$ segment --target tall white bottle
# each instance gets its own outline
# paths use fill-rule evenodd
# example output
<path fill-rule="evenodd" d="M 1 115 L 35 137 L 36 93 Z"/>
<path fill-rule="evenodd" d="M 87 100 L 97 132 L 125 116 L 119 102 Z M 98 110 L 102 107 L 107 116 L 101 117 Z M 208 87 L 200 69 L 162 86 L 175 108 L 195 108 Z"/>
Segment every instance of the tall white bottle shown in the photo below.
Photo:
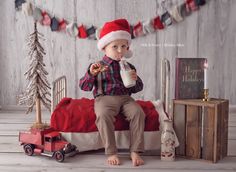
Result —
<path fill-rule="evenodd" d="M 119 63 L 120 67 L 120 74 L 125 87 L 128 88 L 132 87 L 136 85 L 136 81 L 132 79 L 131 74 L 132 69 L 130 67 L 127 61 L 122 59 L 122 61 L 121 59 Z"/>
<path fill-rule="evenodd" d="M 175 159 L 175 147 L 179 146 L 177 145 L 179 144 L 175 137 L 174 129 L 173 128 L 173 124 L 171 120 L 164 120 L 163 129 L 161 135 L 161 160 L 168 161 L 174 161 Z M 177 141 L 177 143 L 175 142 Z"/>

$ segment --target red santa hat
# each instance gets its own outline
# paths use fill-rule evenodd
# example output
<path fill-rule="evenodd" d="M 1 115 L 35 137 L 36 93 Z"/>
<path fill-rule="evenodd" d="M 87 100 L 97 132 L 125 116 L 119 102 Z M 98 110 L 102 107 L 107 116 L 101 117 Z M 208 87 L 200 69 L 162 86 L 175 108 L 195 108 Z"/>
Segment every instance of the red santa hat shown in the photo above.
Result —
<path fill-rule="evenodd" d="M 102 51 L 104 47 L 113 41 L 120 39 L 124 39 L 128 41 L 128 43 L 129 47 L 131 43 L 131 39 L 130 26 L 127 20 L 125 19 L 118 19 L 113 21 L 105 23 L 103 27 L 100 30 L 98 34 L 98 41 L 97 46 L 100 51 Z M 125 57 L 128 58 L 132 56 L 132 53 L 129 49 Z"/>

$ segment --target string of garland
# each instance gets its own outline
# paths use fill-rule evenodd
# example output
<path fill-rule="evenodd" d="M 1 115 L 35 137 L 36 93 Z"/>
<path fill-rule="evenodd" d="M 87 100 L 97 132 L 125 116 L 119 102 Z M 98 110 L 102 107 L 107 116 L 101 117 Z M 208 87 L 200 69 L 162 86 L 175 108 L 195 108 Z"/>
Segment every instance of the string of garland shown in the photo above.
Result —
<path fill-rule="evenodd" d="M 70 22 L 65 20 L 64 18 L 60 19 L 57 17 L 53 16 L 46 11 L 35 6 L 31 2 L 24 0 L 15 0 L 15 6 L 16 10 L 20 11 L 21 10 L 24 15 L 29 16 L 33 16 L 34 20 L 38 22 L 44 26 L 49 26 L 53 32 L 63 32 L 67 33 L 70 37 L 77 37 L 81 39 L 90 39 L 95 40 L 98 38 L 99 32 L 100 27 L 97 27 L 93 25 L 86 27 L 83 23 L 79 24 L 75 22 Z M 200 9 L 200 6 L 204 5 L 207 2 L 204 0 L 184 0 L 183 4 L 173 6 L 173 7 L 167 9 L 165 5 L 165 0 L 161 1 L 161 9 L 158 15 L 146 21 L 139 21 L 135 24 L 130 26 L 132 35 L 132 39 L 152 33 L 159 30 L 162 30 L 176 23 L 183 21 L 185 17 L 189 16 L 191 13 Z"/>

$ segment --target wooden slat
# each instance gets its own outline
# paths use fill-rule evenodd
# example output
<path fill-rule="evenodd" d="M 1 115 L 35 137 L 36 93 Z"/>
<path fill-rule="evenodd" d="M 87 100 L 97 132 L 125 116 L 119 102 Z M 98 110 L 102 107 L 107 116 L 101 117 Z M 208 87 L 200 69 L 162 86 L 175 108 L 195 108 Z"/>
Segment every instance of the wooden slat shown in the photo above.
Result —
<path fill-rule="evenodd" d="M 185 140 L 186 142 L 185 127 L 185 105 L 181 105 L 175 104 L 174 107 L 174 117 L 173 115 L 174 121 L 174 128 L 180 144 L 176 149 L 176 155 L 181 156 L 185 156 L 186 154 L 185 149 L 186 149 L 185 145 L 186 147 Z"/>
<path fill-rule="evenodd" d="M 0 153 L 6 152 L 5 153 L 19 152 L 23 152 L 23 150 L 22 146 L 19 145 L 18 139 L 18 135 L 14 135 L 16 136 L 0 136 Z"/>
<path fill-rule="evenodd" d="M 52 105 L 51 109 L 52 113 L 58 103 L 60 102 L 62 98 L 63 98 L 67 95 L 66 90 L 67 90 L 66 85 L 66 77 L 64 76 L 62 76 L 60 77 L 53 82 L 52 91 Z"/>
<path fill-rule="evenodd" d="M 26 156 L 23 152 L 22 146 L 19 146 L 18 135 L 9 135 L 11 136 L 4 135 L 0 136 L 0 171 L 7 172 L 17 171 L 18 172 L 31 172 L 42 171 L 55 172 L 53 171 L 62 172 L 66 171 L 71 172 L 84 171 L 88 172 L 103 171 L 109 172 L 116 171 L 120 172 L 127 171 L 133 172 L 138 171 L 148 172 L 146 171 L 155 172 L 161 171 L 170 172 L 176 171 L 191 172 L 207 172 L 211 171 L 218 172 L 233 172 L 236 168 L 236 157 L 225 157 L 224 159 L 213 165 L 204 161 L 188 160 L 177 157 L 175 162 L 168 162 L 160 161 L 160 156 L 144 156 L 145 164 L 144 166 L 137 168 L 133 167 L 129 158 L 129 154 L 126 152 L 124 155 L 120 154 L 122 162 L 122 165 L 113 167 L 106 164 L 106 157 L 102 152 L 98 155 L 92 151 L 87 154 L 79 154 L 74 157 L 66 158 L 64 163 L 59 163 L 52 159 L 47 157 L 41 156 Z M 235 147 L 236 143 L 236 139 L 233 139 L 233 133 L 236 133 L 235 131 L 236 127 L 229 127 L 229 135 L 232 135 L 228 142 L 228 155 L 232 156 L 232 155 L 236 156 L 236 151 Z M 11 130 L 10 128 L 14 129 L 14 117 L 14 113 L 2 113 L 0 119 L 9 117 L 9 121 L 6 125 L 2 126 L 3 131 Z M 24 125 L 16 125 L 15 129 L 16 128 L 24 128 Z M 184 113 L 184 105 L 180 105 Z M 18 113 L 16 114 L 17 119 L 20 119 Z M 12 123 L 12 125 L 8 126 L 8 124 Z M 0 132 L 2 131 L 0 128 Z"/>
<path fill-rule="evenodd" d="M 54 159 L 48 157 L 42 156 L 27 156 L 22 153 L 2 153 L 0 157 L 0 171 L 5 172 L 14 172 L 12 171 L 20 172 L 41 172 L 45 171 L 50 172 L 88 172 L 135 172 L 139 171 L 146 172 L 171 172 L 175 171 L 188 172 L 207 172 L 211 171 L 218 172 L 233 172 L 236 167 L 235 160 L 236 162 L 236 157 L 228 157 L 221 161 L 221 163 L 215 164 L 207 163 L 203 161 L 187 160 L 182 158 L 178 158 L 177 161 L 171 162 L 160 161 L 160 157 L 154 156 L 144 156 L 145 165 L 138 167 L 133 167 L 128 153 L 120 155 L 122 163 L 122 165 L 118 166 L 111 166 L 106 164 L 107 155 L 83 154 L 79 154 L 73 157 L 66 158 L 64 163 L 57 163 Z"/>
<path fill-rule="evenodd" d="M 229 110 L 229 101 L 226 101 L 220 105 L 221 112 L 221 116 L 220 120 L 221 119 L 220 123 L 222 123 L 222 127 L 219 129 L 222 129 L 221 142 L 221 147 L 220 145 L 221 150 L 221 154 L 219 158 L 221 159 L 222 158 L 226 156 L 227 156 L 228 144 L 228 120 L 229 116 L 228 118 Z"/>
<path fill-rule="evenodd" d="M 221 158 L 222 154 L 222 146 L 223 142 L 222 138 L 224 138 L 223 134 L 225 134 L 224 122 L 224 118 L 225 114 L 223 114 L 223 110 L 222 108 L 223 102 L 222 104 L 216 105 L 215 112 L 215 119 L 216 119 L 215 123 L 216 127 L 215 126 L 216 130 L 215 133 L 214 133 L 216 137 L 215 139 L 214 137 L 215 142 L 214 140 L 214 146 L 216 147 L 213 153 L 214 159 L 213 157 L 214 161 L 220 160 L 219 159 Z M 228 125 L 227 126 L 228 128 Z"/>
<path fill-rule="evenodd" d="M 228 139 L 230 140 L 234 140 L 235 139 L 236 141 L 236 126 L 232 127 L 228 127 Z"/>
<path fill-rule="evenodd" d="M 2 119 L 7 119 L 11 120 L 24 119 L 26 121 L 35 120 L 35 114 L 34 110 L 33 112 L 29 114 L 25 114 L 25 111 L 22 111 L 18 109 L 19 110 L 1 110 L 0 113 L 0 124 L 2 121 Z M 49 111 L 42 110 L 42 118 L 49 119 L 51 115 Z"/>
<path fill-rule="evenodd" d="M 236 145 L 236 139 L 229 139 L 228 142 L 228 150 L 227 153 L 228 151 L 227 155 L 229 156 L 233 156 L 236 157 L 236 147 L 235 149 Z"/>
<path fill-rule="evenodd" d="M 203 116 L 204 120 L 203 129 L 204 130 L 203 135 L 203 144 L 202 155 L 203 159 L 208 160 L 213 160 L 213 154 L 214 146 L 216 146 L 212 143 L 214 143 L 214 133 L 215 115 L 215 109 L 213 108 L 207 107 L 206 109 L 205 107 L 204 118 Z"/>
<path fill-rule="evenodd" d="M 11 130 L 13 131 L 26 130 L 30 128 L 32 124 L 30 123 L 7 123 L 5 124 L 0 124 L 0 130 L 3 131 L 11 131 Z"/>
<path fill-rule="evenodd" d="M 236 121 L 231 121 L 229 118 L 228 125 L 230 127 L 235 127 L 236 125 Z"/>
<path fill-rule="evenodd" d="M 186 156 L 191 158 L 200 159 L 201 147 L 201 129 L 200 125 L 201 117 L 201 109 L 197 106 L 187 105 L 186 120 Z"/>
<path fill-rule="evenodd" d="M 19 133 L 19 131 L 11 130 L 2 130 L 4 131 L 0 130 L 0 136 L 17 136 Z"/>
<path fill-rule="evenodd" d="M 211 107 L 215 107 L 215 103 L 216 104 L 226 101 L 223 99 L 213 99 L 212 97 L 211 101 L 203 101 L 200 99 L 186 99 L 178 100 L 174 100 L 173 99 L 174 103 L 179 104 L 189 105 L 198 106 L 204 106 Z"/>

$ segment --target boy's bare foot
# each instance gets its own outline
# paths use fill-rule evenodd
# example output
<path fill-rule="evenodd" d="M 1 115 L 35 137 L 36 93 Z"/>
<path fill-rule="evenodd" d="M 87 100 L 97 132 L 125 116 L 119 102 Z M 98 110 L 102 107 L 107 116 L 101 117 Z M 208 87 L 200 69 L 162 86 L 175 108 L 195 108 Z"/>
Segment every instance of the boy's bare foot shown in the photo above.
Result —
<path fill-rule="evenodd" d="M 117 154 L 112 155 L 108 156 L 108 157 L 107 161 L 109 165 L 120 165 L 121 163 L 119 157 L 118 158 Z"/>
<path fill-rule="evenodd" d="M 139 154 L 135 152 L 131 152 L 131 156 L 130 154 L 131 158 L 131 161 L 132 159 L 133 166 L 139 166 L 144 164 L 144 163 L 143 159 L 139 156 Z"/>

